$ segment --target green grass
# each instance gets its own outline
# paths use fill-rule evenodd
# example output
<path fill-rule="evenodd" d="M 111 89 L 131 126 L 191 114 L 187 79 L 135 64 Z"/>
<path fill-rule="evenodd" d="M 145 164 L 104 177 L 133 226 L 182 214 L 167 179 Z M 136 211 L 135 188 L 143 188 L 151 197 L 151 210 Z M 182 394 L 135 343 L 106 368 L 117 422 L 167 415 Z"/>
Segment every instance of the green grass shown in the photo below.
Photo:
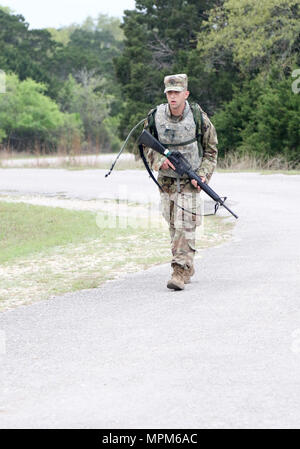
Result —
<path fill-rule="evenodd" d="M 74 211 L 57 207 L 38 206 L 29 204 L 0 201 L 0 310 L 5 310 L 76 290 L 99 287 L 105 281 L 118 278 L 129 272 L 134 272 L 162 263 L 171 262 L 170 239 L 167 226 L 164 221 L 154 223 L 151 227 L 147 227 L 145 220 L 134 222 L 136 226 L 110 228 L 104 227 L 108 217 L 107 213 L 83 211 Z M 198 252 L 196 257 L 201 257 L 201 249 L 217 245 L 230 238 L 234 221 L 216 216 L 205 217 L 205 220 L 197 239 Z M 127 212 L 132 216 L 137 208 L 132 204 Z"/>
<path fill-rule="evenodd" d="M 264 175 L 284 174 L 285 175 L 298 175 L 300 174 L 300 170 L 293 169 L 289 170 L 283 169 L 275 169 L 277 170 L 272 169 L 246 168 L 241 169 L 237 169 L 233 168 L 217 168 L 216 171 L 218 173 L 254 173 Z"/>
<path fill-rule="evenodd" d="M 100 238 L 104 241 L 113 238 L 115 233 L 113 229 L 101 229 L 97 226 L 94 212 L 82 211 L 74 211 L 61 208 L 56 208 L 41 206 L 35 206 L 24 203 L 8 203 L 0 201 L 0 264 L 12 261 L 17 258 L 24 257 L 41 252 L 54 247 L 63 245 L 74 244 Z M 124 230 L 120 229 L 120 234 L 124 234 Z"/>

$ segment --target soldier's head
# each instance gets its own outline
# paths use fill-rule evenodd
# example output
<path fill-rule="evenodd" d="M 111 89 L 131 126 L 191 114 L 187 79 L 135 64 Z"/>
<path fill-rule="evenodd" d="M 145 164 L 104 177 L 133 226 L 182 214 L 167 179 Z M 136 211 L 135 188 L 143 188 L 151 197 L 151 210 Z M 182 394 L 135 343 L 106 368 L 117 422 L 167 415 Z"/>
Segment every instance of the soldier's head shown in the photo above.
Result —
<path fill-rule="evenodd" d="M 166 95 L 171 111 L 174 115 L 179 115 L 184 111 L 185 102 L 189 95 L 189 91 L 187 90 L 188 84 L 188 79 L 186 74 L 178 74 L 174 75 L 165 76 L 164 80 L 165 88 L 164 92 Z"/>

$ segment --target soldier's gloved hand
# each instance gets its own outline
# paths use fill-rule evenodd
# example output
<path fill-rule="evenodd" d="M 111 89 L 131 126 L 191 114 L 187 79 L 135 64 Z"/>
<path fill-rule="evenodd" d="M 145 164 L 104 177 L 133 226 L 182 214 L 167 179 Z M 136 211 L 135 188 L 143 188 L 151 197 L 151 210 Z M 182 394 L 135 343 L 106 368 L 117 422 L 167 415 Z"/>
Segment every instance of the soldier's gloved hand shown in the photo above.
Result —
<path fill-rule="evenodd" d="M 192 179 L 191 182 L 193 186 L 193 187 L 197 188 L 198 191 L 202 191 L 201 190 L 200 186 L 198 186 L 197 181 L 194 179 Z M 203 183 L 205 182 L 206 178 L 203 176 L 200 177 Z"/>
<path fill-rule="evenodd" d="M 175 168 L 173 164 L 166 158 L 164 162 L 163 163 L 160 168 L 164 170 L 168 170 L 166 169 L 170 168 L 174 170 L 175 170 Z"/>

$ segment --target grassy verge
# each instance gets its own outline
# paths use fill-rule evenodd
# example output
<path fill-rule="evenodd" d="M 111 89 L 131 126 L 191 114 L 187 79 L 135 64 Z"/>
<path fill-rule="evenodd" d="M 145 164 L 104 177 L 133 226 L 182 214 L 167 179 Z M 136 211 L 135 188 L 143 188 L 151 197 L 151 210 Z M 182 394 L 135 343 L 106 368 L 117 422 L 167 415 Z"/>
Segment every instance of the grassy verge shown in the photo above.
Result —
<path fill-rule="evenodd" d="M 38 206 L 22 203 L 12 203 L 0 201 L 1 228 L 0 237 L 0 310 L 4 310 L 75 290 L 98 287 L 105 281 L 121 277 L 127 273 L 145 269 L 153 265 L 168 262 L 171 256 L 168 230 L 166 224 L 162 221 L 153 226 L 143 227 L 145 220 L 140 220 L 140 225 L 115 227 L 103 226 L 112 217 L 105 212 L 69 210 L 57 207 Z M 197 245 L 200 249 L 220 243 L 230 238 L 233 224 L 231 220 L 215 217 L 205 217 L 204 224 L 199 230 Z"/>
<path fill-rule="evenodd" d="M 248 168 L 250 169 L 243 168 L 245 169 L 225 168 L 219 168 L 215 171 L 218 173 L 255 173 L 263 175 L 272 175 L 276 174 L 293 175 L 298 175 L 300 174 L 300 170 L 292 169 L 291 170 L 281 169 L 274 170 L 270 169 L 252 169 Z"/>
<path fill-rule="evenodd" d="M 116 159 L 117 153 L 81 154 L 79 151 L 72 154 L 66 154 L 61 152 L 51 155 L 20 153 L 13 153 L 9 154 L 4 152 L 0 157 L 0 168 L 60 168 L 72 170 L 95 169 L 103 169 L 107 170 L 111 167 L 112 161 Z M 268 157 L 249 155 L 240 155 L 232 152 L 228 154 L 223 158 L 219 157 L 217 171 L 222 172 L 250 172 L 266 174 L 300 174 L 300 163 L 292 162 L 287 161 L 279 155 L 278 157 Z M 115 167 L 116 170 L 132 170 L 145 169 L 141 160 L 135 160 L 133 154 L 123 153 Z"/>
<path fill-rule="evenodd" d="M 102 169 L 109 170 L 117 155 L 116 153 L 98 154 L 84 155 L 80 154 L 76 155 L 63 155 L 58 153 L 57 155 L 40 155 L 42 156 L 24 154 L 23 158 L 20 156 L 15 157 L 15 156 L 6 157 L 0 154 L 0 167 L 3 168 L 50 168 L 57 168 L 73 170 L 96 169 Z M 123 153 L 116 164 L 116 169 L 120 170 L 137 169 L 142 169 L 144 166 L 141 160 L 135 160 L 133 154 Z"/>
<path fill-rule="evenodd" d="M 52 208 L 42 207 L 21 203 L 8 203 L 0 202 L 1 224 L 0 249 L 0 264 L 10 262 L 16 259 L 37 253 L 59 245 L 66 245 L 83 241 L 87 235 L 96 238 L 99 234 L 99 229 L 97 228 L 93 214 L 89 212 L 71 211 L 58 208 Z"/>

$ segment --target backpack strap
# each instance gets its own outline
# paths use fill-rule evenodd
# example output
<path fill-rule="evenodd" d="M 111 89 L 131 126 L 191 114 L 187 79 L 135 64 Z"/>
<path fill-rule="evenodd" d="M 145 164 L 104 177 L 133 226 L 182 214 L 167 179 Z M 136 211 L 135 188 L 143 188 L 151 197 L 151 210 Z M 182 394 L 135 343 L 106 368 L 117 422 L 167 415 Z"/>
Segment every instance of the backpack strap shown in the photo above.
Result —
<path fill-rule="evenodd" d="M 156 107 L 149 112 L 147 117 L 148 125 L 149 132 L 158 140 L 158 135 L 156 126 L 155 121 L 155 116 L 157 109 Z"/>
<path fill-rule="evenodd" d="M 199 153 L 200 155 L 200 151 L 202 153 L 203 146 L 204 126 L 202 111 L 200 107 L 197 103 L 191 103 L 190 105 L 193 115 L 194 121 L 196 125 L 196 138 L 198 143 Z"/>

